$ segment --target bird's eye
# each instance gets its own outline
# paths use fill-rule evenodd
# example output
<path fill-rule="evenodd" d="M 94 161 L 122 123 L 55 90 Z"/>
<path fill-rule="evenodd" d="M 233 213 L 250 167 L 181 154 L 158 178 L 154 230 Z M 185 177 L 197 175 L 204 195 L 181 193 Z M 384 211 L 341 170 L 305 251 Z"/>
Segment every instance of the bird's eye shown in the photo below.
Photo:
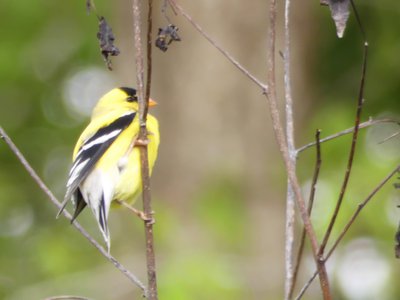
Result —
<path fill-rule="evenodd" d="M 133 102 L 137 100 L 137 98 L 133 96 L 129 96 L 127 99 L 128 102 Z"/>

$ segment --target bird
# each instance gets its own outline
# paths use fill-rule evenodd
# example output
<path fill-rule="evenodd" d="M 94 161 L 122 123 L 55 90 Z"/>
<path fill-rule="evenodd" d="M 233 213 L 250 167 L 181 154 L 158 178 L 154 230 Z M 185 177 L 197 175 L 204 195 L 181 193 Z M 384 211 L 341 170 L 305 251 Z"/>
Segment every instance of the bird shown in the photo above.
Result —
<path fill-rule="evenodd" d="M 65 196 L 57 217 L 60 215 L 70 201 L 74 204 L 75 210 L 71 220 L 71 224 L 88 205 L 95 216 L 109 253 L 110 251 L 110 235 L 108 225 L 108 216 L 111 205 L 116 202 L 132 204 L 141 191 L 142 185 L 140 154 L 139 146 L 147 145 L 148 151 L 149 173 L 151 174 L 157 157 L 160 138 L 158 121 L 153 115 L 147 114 L 146 128 L 148 135 L 146 141 L 139 140 L 139 129 L 140 131 L 138 98 L 136 89 L 127 87 L 121 87 L 113 89 L 100 98 L 92 112 L 91 120 L 78 139 L 73 152 L 73 162 L 68 177 Z M 149 98 L 149 108 L 158 104 Z"/>

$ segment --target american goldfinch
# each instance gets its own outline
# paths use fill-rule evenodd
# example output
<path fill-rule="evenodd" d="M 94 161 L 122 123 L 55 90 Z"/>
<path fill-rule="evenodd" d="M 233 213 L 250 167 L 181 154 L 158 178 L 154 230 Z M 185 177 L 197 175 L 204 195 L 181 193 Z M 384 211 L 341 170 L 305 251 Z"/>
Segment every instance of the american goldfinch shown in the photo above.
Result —
<path fill-rule="evenodd" d="M 138 117 L 138 100 L 135 89 L 124 87 L 120 87 L 112 90 L 102 97 L 93 110 L 90 124 L 85 129 L 78 140 L 73 153 L 73 164 L 69 173 L 66 192 L 62 206 L 57 216 L 61 214 L 70 198 L 75 206 L 75 210 L 72 221 L 78 216 L 88 204 L 97 220 L 101 232 L 107 245 L 108 252 L 110 248 L 110 238 L 107 220 L 111 204 L 115 199 L 132 203 L 141 190 L 142 184 L 140 156 L 140 150 L 136 147 L 140 125 Z M 149 171 L 151 172 L 157 156 L 160 138 L 159 137 L 158 120 L 148 113 L 147 118 Z M 153 106 L 157 103 L 150 99 L 149 106 Z"/>

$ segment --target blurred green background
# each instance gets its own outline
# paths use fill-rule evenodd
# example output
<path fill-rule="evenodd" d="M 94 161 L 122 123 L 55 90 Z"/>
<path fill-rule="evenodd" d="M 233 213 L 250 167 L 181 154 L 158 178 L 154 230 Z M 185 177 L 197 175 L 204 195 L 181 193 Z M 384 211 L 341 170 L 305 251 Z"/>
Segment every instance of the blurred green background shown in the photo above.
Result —
<path fill-rule="evenodd" d="M 169 16 L 178 27 L 182 42 L 172 44 L 166 54 L 154 48 L 152 97 L 160 103 L 153 111 L 161 123 L 162 143 L 152 182 L 152 192 L 156 214 L 155 239 L 160 299 L 281 299 L 283 295 L 285 190 L 286 180 L 282 162 L 273 136 L 266 101 L 260 90 L 237 70 L 180 17 L 169 11 Z M 91 108 L 99 96 L 114 86 L 135 86 L 131 1 L 95 1 L 98 12 L 107 18 L 114 31 L 121 55 L 113 59 L 114 72 L 107 71 L 99 53 L 96 16 L 86 14 L 84 1 L 64 1 L 39 0 L 34 2 L 3 0 L 0 4 L 0 123 L 53 192 L 62 199 L 74 143 L 88 120 Z M 0 299 L 42 299 L 57 295 L 79 295 L 93 299 L 141 299 L 141 293 L 91 246 L 65 219 L 55 220 L 56 209 L 28 175 L 4 143 L 0 144 Z M 355 20 L 351 15 L 344 39 L 337 39 L 328 8 L 319 6 L 317 0 L 292 3 L 293 88 L 296 116 L 296 144 L 300 146 L 312 140 L 316 129 L 321 128 L 323 137 L 352 126 L 359 84 L 362 56 L 362 42 Z M 328 264 L 335 299 L 398 299 L 400 294 L 396 279 L 400 274 L 393 252 L 395 231 L 400 217 L 397 207 L 399 194 L 393 187 L 394 178 L 364 210 Z M 399 118 L 400 26 L 400 3 L 384 0 L 357 2 L 370 44 L 363 119 L 382 117 Z M 266 38 L 268 1 L 179 1 L 202 27 L 257 77 L 266 81 Z M 378 144 L 385 138 L 399 129 L 396 125 L 385 124 L 361 131 L 352 175 L 338 223 L 334 230 L 335 237 L 358 204 L 399 161 L 399 138 Z M 323 162 L 313 218 L 318 237 L 322 236 L 338 195 L 347 160 L 350 138 L 344 137 L 322 145 Z M 121 208 L 110 213 L 112 254 L 145 282 L 143 223 Z M 307 196 L 313 170 L 315 151 L 307 150 L 298 160 L 298 172 Z M 88 210 L 78 220 L 101 242 L 101 237 L 91 214 Z M 314 267 L 309 254 L 304 261 L 298 288 L 307 279 Z M 155 29 L 168 24 L 161 12 L 162 2 L 155 4 Z M 311 287 L 305 299 L 320 299 L 319 283 Z M 283 49 L 283 38 L 279 34 L 278 51 Z M 278 56 L 277 67 L 281 69 L 283 63 Z M 280 21 L 283 6 L 280 1 Z"/>

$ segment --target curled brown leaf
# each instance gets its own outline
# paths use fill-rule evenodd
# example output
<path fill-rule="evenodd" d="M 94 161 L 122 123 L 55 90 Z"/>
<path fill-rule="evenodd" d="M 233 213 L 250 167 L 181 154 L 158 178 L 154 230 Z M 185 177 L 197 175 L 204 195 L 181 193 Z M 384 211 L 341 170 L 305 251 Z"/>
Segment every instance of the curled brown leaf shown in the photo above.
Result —
<path fill-rule="evenodd" d="M 113 34 L 112 29 L 108 24 L 104 17 L 102 15 L 99 19 L 99 30 L 97 34 L 97 37 L 99 41 L 101 53 L 104 59 L 109 70 L 112 70 L 111 60 L 110 60 L 109 56 L 116 56 L 120 54 L 120 50 L 114 45 L 114 42 L 115 38 Z"/>
<path fill-rule="evenodd" d="M 181 41 L 181 39 L 178 34 L 177 32 L 179 29 L 178 27 L 172 24 L 170 24 L 165 27 L 159 29 L 156 41 L 155 42 L 156 47 L 157 47 L 164 52 L 168 50 L 168 46 L 174 41 Z"/>

